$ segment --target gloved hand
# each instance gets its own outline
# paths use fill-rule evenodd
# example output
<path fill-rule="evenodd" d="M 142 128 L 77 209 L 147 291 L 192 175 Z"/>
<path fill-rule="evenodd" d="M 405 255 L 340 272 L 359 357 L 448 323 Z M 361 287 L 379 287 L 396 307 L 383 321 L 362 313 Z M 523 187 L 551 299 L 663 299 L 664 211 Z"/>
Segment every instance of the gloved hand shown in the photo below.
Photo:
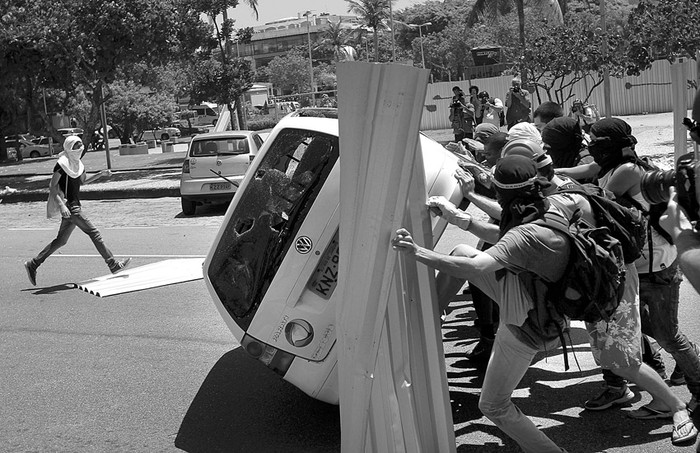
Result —
<path fill-rule="evenodd" d="M 435 214 L 444 218 L 449 223 L 457 226 L 462 229 L 466 230 L 469 226 L 472 220 L 471 216 L 465 212 L 460 210 L 452 203 L 443 196 L 436 196 L 428 198 L 427 205 Z"/>

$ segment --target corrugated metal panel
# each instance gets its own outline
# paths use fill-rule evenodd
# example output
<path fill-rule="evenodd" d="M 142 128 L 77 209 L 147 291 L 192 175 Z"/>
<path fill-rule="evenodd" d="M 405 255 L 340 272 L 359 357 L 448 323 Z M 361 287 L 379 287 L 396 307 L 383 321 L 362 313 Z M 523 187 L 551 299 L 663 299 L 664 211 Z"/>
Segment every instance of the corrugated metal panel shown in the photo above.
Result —
<path fill-rule="evenodd" d="M 673 111 L 673 100 L 671 88 L 671 64 L 664 59 L 653 63 L 650 69 L 635 77 L 611 78 L 611 110 L 613 116 L 668 112 Z M 429 84 L 421 122 L 421 130 L 450 129 L 449 114 L 449 106 L 452 95 L 452 86 L 459 86 L 467 93 L 470 85 L 478 86 L 480 91 L 488 91 L 492 97 L 497 97 L 504 101 L 506 93 L 510 86 L 512 75 L 491 78 L 452 82 L 441 82 Z M 604 90 L 602 84 L 594 89 L 588 102 L 596 105 L 601 115 L 604 116 Z M 686 60 L 683 64 L 687 80 L 697 80 L 698 74 L 696 61 Z M 573 97 L 585 98 L 591 80 L 577 82 L 572 88 Z M 691 109 L 696 90 L 689 86 L 687 97 L 687 108 Z M 574 98 L 570 98 L 564 107 L 567 114 Z M 533 110 L 538 106 L 537 97 L 533 93 Z"/>
<path fill-rule="evenodd" d="M 118 273 L 95 278 L 81 283 L 75 283 L 74 287 L 99 297 L 103 297 L 184 282 L 204 278 L 202 269 L 204 258 L 190 258 L 188 259 L 171 259 L 158 262 L 139 267 L 128 269 Z"/>

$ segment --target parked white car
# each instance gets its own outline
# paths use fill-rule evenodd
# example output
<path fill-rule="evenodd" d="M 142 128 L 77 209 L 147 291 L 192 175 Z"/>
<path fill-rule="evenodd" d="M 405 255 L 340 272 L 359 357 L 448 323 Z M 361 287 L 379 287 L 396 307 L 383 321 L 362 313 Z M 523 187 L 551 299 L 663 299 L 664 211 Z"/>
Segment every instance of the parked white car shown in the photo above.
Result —
<path fill-rule="evenodd" d="M 173 126 L 169 126 L 147 131 L 144 131 L 142 138 L 144 140 L 159 140 L 163 141 L 168 140 L 175 138 L 179 138 L 181 136 L 181 132 L 179 128 Z"/>
<path fill-rule="evenodd" d="M 62 144 L 52 139 L 52 143 L 53 153 L 49 145 L 49 137 L 39 137 L 32 140 L 31 143 L 21 147 L 22 158 L 35 158 L 54 155 L 62 151 Z"/>
<path fill-rule="evenodd" d="M 228 202 L 232 199 L 249 166 L 252 159 L 263 142 L 256 131 L 230 131 L 206 133 L 194 136 L 190 144 L 183 164 L 180 185 L 182 213 L 189 216 L 195 214 L 196 206 L 207 203 Z"/>

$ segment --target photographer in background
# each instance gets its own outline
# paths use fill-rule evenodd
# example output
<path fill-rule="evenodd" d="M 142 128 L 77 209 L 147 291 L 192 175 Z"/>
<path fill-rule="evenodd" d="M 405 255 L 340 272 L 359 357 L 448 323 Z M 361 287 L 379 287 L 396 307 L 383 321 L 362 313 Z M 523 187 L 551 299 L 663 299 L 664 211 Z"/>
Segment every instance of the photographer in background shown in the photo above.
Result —
<path fill-rule="evenodd" d="M 681 174 L 692 178 L 687 184 L 691 190 L 684 190 L 686 184 L 682 184 L 684 196 L 680 198 L 674 186 L 668 187 L 669 199 L 667 207 L 659 222 L 664 229 L 669 232 L 677 248 L 679 265 L 683 273 L 690 282 L 696 291 L 700 293 L 700 233 L 690 219 L 700 218 L 700 209 L 698 209 L 698 200 L 700 200 L 700 187 L 697 161 L 694 156 L 690 159 L 684 159 L 684 155 L 679 161 L 676 169 L 673 173 L 673 179 L 677 179 L 676 175 L 683 165 L 686 169 Z M 690 136 L 696 143 L 700 144 L 700 129 L 696 123 L 700 118 L 700 90 L 695 97 L 692 112 L 693 120 L 685 119 L 684 124 L 688 127 Z"/>
<path fill-rule="evenodd" d="M 503 104 L 501 100 L 497 98 L 491 98 L 488 92 L 483 91 L 478 94 L 480 104 L 479 108 L 481 109 L 482 123 L 489 123 L 495 125 L 498 129 L 503 125 L 501 119 L 503 108 Z"/>
<path fill-rule="evenodd" d="M 585 104 L 579 99 L 574 99 L 569 116 L 577 120 L 582 130 L 587 134 L 588 134 L 592 125 L 596 122 L 600 120 L 599 113 L 587 104 Z"/>
<path fill-rule="evenodd" d="M 666 210 L 659 221 L 660 225 L 669 232 L 675 243 L 678 253 L 678 259 L 679 265 L 683 273 L 698 293 L 700 293 L 700 233 L 697 232 L 690 221 L 685 210 L 678 202 L 678 198 L 675 190 L 672 186 L 669 190 L 670 199 Z"/>
<path fill-rule="evenodd" d="M 521 87 L 522 82 L 519 76 L 512 79 L 512 85 L 507 94 L 506 93 L 505 105 L 507 109 L 506 118 L 507 128 L 509 129 L 514 125 L 521 122 L 529 122 L 530 118 L 531 108 L 530 93 Z"/>
<path fill-rule="evenodd" d="M 465 94 L 459 86 L 454 86 L 452 90 L 454 94 L 450 106 L 450 112 L 449 119 L 451 123 L 456 142 L 459 142 L 465 138 L 473 139 L 473 133 L 475 110 L 473 105 L 466 100 Z"/>

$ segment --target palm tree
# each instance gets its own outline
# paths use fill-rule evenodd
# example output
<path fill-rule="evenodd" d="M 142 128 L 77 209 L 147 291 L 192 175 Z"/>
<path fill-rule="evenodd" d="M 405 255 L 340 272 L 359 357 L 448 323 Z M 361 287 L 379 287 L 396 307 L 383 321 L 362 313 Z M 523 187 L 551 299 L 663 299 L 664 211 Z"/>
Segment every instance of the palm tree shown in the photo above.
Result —
<path fill-rule="evenodd" d="M 476 0 L 468 19 L 468 24 L 472 25 L 479 20 L 481 16 L 494 17 L 497 15 L 504 15 L 510 12 L 514 3 L 518 14 L 519 30 L 519 39 L 522 52 L 525 46 L 525 22 L 524 7 L 527 0 Z M 531 0 L 527 3 L 536 8 L 548 8 L 550 11 L 550 15 L 560 22 L 563 22 L 563 18 L 566 13 L 566 9 L 568 0 Z"/>
<path fill-rule="evenodd" d="M 322 32 L 320 37 L 321 41 L 320 45 L 333 50 L 336 61 L 339 61 L 341 56 L 343 53 L 343 49 L 351 40 L 352 31 L 346 27 L 343 26 L 342 19 L 336 23 L 328 20 L 328 25 Z"/>
<path fill-rule="evenodd" d="M 384 21 L 389 19 L 390 5 L 394 0 L 347 0 L 348 5 L 348 12 L 355 14 L 362 20 L 367 27 L 373 30 L 374 36 L 374 41 L 375 61 L 379 61 L 379 51 L 378 40 L 379 42 L 378 30 L 384 27 Z"/>

